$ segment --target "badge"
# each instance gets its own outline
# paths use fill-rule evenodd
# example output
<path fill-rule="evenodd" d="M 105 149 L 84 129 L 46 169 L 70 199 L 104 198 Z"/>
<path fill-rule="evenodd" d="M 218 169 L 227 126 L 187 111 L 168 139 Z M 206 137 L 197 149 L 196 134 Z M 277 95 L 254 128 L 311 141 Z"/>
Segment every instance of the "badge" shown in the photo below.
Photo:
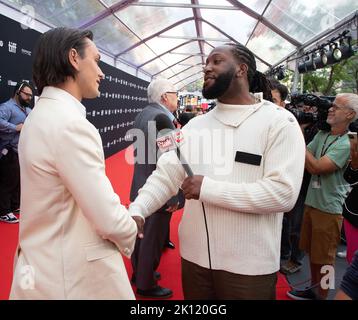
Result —
<path fill-rule="evenodd" d="M 321 185 L 320 180 L 313 180 L 312 183 L 312 188 L 315 189 L 320 189 L 321 187 Z"/>

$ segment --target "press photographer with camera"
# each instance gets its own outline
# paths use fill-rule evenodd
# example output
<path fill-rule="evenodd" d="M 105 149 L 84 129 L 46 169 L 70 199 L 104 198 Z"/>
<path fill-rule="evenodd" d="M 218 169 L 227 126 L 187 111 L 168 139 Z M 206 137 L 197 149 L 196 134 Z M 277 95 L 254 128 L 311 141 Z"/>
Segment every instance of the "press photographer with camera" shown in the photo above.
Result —
<path fill-rule="evenodd" d="M 334 266 L 336 250 L 339 243 L 342 223 L 342 206 L 349 190 L 343 175 L 350 156 L 350 143 L 347 135 L 349 124 L 358 118 L 358 95 L 349 93 L 337 94 L 329 110 L 326 123 L 330 125 L 330 131 L 320 130 L 309 145 L 307 146 L 305 167 L 312 175 L 305 203 L 305 208 L 300 239 L 300 248 L 309 255 L 311 274 L 311 287 L 306 290 L 293 290 L 287 293 L 292 299 L 304 300 L 326 299 L 329 290 L 321 287 L 321 281 L 325 273 L 321 274 L 322 267 L 329 265 Z"/>
<path fill-rule="evenodd" d="M 271 93 L 272 97 L 272 102 L 281 107 L 285 108 L 287 106 L 286 105 L 285 101 L 288 95 L 288 89 L 286 86 L 282 84 L 278 81 L 271 80 L 270 82 L 272 87 Z"/>
<path fill-rule="evenodd" d="M 291 275 L 298 272 L 302 269 L 304 253 L 299 247 L 301 228 L 307 192 L 311 177 L 311 174 L 305 169 L 299 195 L 295 205 L 291 211 L 285 213 L 283 219 L 281 238 L 281 261 L 280 272 L 286 275 Z M 291 102 L 292 103 L 287 105 L 287 109 L 291 111 L 296 117 L 299 120 L 301 129 L 303 133 L 306 145 L 307 145 L 312 141 L 318 130 L 317 116 L 312 115 L 317 113 L 317 107 L 313 105 L 306 105 L 305 103 L 309 104 L 326 105 L 327 101 L 309 94 L 303 94 L 301 95 L 293 95 Z M 277 88 L 276 91 L 284 93 L 282 85 L 273 84 L 273 88 Z M 275 97 L 274 90 L 272 90 L 273 99 Z M 328 112 L 328 107 L 327 109 L 326 115 Z"/>

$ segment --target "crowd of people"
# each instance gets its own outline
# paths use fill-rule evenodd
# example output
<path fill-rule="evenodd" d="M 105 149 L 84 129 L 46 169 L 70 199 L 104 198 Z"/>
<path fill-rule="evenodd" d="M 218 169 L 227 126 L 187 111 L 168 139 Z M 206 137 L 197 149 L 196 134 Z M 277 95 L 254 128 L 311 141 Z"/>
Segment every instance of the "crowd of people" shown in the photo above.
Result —
<path fill-rule="evenodd" d="M 0 221 L 10 223 L 18 223 L 15 213 L 20 212 L 19 244 L 15 256 L 15 266 L 10 299 L 134 299 L 133 284 L 138 296 L 157 299 L 170 298 L 174 292 L 157 284 L 162 276 L 157 270 L 164 247 L 170 245 L 169 228 L 172 212 L 184 207 L 179 230 L 182 284 L 185 299 L 193 300 L 232 299 L 260 299 L 272 300 L 276 298 L 277 271 L 290 275 L 301 270 L 304 253 L 308 254 L 312 284 L 305 290 L 292 290 L 287 293 L 293 299 L 327 299 L 328 288 L 322 285 L 323 269 L 334 265 L 343 222 L 347 240 L 347 259 L 350 264 L 336 299 L 357 299 L 358 229 L 356 192 L 358 161 L 357 140 L 348 136 L 349 125 L 358 118 L 358 95 L 349 93 L 338 94 L 329 109 L 327 120 L 331 130 L 319 130 L 314 122 L 299 124 L 294 114 L 284 107 L 289 91 L 282 84 L 269 80 L 256 69 L 255 57 L 249 49 L 239 44 L 227 44 L 214 48 L 206 59 L 202 94 L 207 99 L 216 99 L 216 105 L 207 113 L 195 115 L 189 106 L 176 118 L 178 97 L 176 87 L 167 79 L 154 79 L 147 88 L 149 103 L 135 119 L 134 129 L 143 133 L 143 141 L 136 141 L 136 147 L 146 151 L 144 159 L 137 158 L 138 149 L 134 152 L 135 162 L 130 197 L 132 202 L 127 210 L 106 176 L 101 138 L 97 130 L 86 118 L 86 110 L 81 101 L 98 97 L 100 81 L 105 77 L 98 65 L 100 56 L 91 31 L 65 28 L 55 28 L 42 34 L 34 52 L 33 75 L 39 98 L 32 112 L 28 107 L 33 97 L 33 88 L 26 82 L 19 83 L 12 98 L 0 106 Z M 183 143 L 178 150 L 158 150 L 156 140 L 161 137 L 170 137 L 178 126 Z M 122 256 L 131 257 L 133 273 L 129 281 Z M 36 286 L 24 286 L 24 270 L 29 268 Z"/>

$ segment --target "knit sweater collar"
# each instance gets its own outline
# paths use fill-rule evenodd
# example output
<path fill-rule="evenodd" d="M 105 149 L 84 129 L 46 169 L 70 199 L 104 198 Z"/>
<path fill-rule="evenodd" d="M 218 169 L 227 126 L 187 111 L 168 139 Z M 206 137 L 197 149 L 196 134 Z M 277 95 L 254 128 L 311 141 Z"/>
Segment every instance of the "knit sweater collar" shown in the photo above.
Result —
<path fill-rule="evenodd" d="M 212 111 L 215 118 L 224 124 L 233 127 L 237 127 L 260 108 L 264 103 L 264 101 L 251 105 L 238 105 L 224 104 L 218 101 L 217 100 L 217 104 L 216 108 Z"/>

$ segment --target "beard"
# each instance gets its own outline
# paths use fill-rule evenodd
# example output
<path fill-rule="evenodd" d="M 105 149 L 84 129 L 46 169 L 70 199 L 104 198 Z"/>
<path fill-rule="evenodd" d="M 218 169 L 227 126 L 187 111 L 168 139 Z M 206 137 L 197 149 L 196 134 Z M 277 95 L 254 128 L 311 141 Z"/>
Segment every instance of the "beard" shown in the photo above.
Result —
<path fill-rule="evenodd" d="M 235 73 L 235 69 L 231 69 L 225 73 L 220 74 L 214 81 L 214 84 L 206 88 L 204 83 L 204 85 L 202 91 L 203 97 L 207 99 L 215 99 L 221 97 L 228 89 L 230 85 Z"/>
<path fill-rule="evenodd" d="M 20 105 L 25 108 L 29 107 L 31 103 L 31 101 L 25 100 L 19 95 L 18 98 Z"/>

